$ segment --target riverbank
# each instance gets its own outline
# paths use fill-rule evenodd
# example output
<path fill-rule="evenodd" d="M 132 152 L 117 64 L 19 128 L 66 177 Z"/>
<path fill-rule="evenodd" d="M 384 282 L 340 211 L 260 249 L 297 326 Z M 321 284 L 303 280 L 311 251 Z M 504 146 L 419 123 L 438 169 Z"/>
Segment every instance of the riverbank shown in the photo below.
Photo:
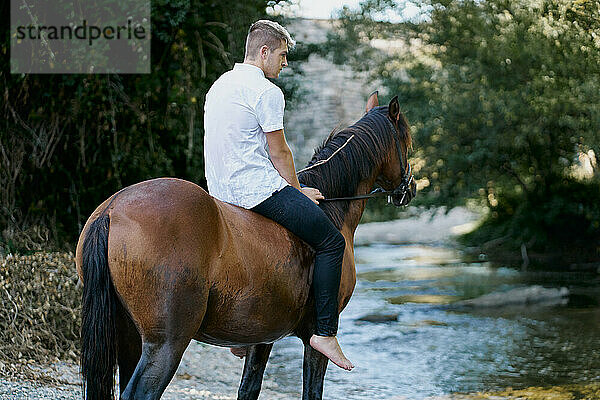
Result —
<path fill-rule="evenodd" d="M 480 214 L 470 211 L 464 207 L 456 207 L 446 213 L 444 209 L 420 210 L 410 207 L 409 212 L 413 217 L 383 222 L 360 224 L 355 232 L 355 246 L 362 246 L 376 244 L 412 244 L 445 245 L 454 244 L 455 237 L 473 230 L 481 218 Z"/>
<path fill-rule="evenodd" d="M 176 374 L 162 397 L 163 400 L 224 399 L 235 399 L 243 367 L 243 361 L 232 355 L 227 349 L 196 342 L 192 342 L 186 351 Z M 0 399 L 17 399 L 40 400 L 50 399 L 71 400 L 78 400 L 82 398 L 81 389 L 81 381 L 78 371 L 78 366 L 73 363 L 58 363 L 51 366 L 33 369 L 31 376 L 37 375 L 40 379 L 14 380 L 0 379 Z M 289 398 L 284 394 L 278 393 L 276 383 L 267 377 L 263 384 L 262 398 L 278 400 L 283 400 Z"/>

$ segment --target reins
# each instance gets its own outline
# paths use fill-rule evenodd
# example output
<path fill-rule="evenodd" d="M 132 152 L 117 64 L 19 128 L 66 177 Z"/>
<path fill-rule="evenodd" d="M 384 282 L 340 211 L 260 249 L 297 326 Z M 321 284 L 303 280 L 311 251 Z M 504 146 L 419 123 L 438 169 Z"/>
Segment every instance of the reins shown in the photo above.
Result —
<path fill-rule="evenodd" d="M 313 168 L 320 165 L 324 164 L 327 162 L 340 151 L 353 139 L 355 135 L 353 133 L 347 140 L 344 144 L 334 151 L 327 159 L 323 160 L 321 160 L 310 166 L 304 168 L 298 171 L 297 170 L 297 174 Z"/>
<path fill-rule="evenodd" d="M 402 203 L 414 178 L 412 174 L 410 164 L 408 164 L 408 175 L 405 175 L 405 177 L 401 183 L 396 189 L 392 190 L 385 190 L 381 188 L 377 188 L 368 194 L 348 197 L 339 197 L 335 198 L 323 199 L 319 200 L 320 202 L 341 201 L 346 201 L 366 199 L 384 196 L 388 196 L 388 203 L 392 203 L 392 196 L 397 195 L 402 195 L 399 203 Z"/>

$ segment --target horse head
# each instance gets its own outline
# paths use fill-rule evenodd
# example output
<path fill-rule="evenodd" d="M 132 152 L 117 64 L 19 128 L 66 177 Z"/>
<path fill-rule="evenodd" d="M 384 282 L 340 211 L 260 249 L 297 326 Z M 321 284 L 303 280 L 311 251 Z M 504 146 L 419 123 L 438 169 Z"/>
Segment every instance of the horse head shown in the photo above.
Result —
<path fill-rule="evenodd" d="M 393 144 L 389 147 L 388 152 L 381 167 L 381 171 L 375 183 L 387 191 L 394 191 L 391 197 L 395 206 L 405 206 L 416 196 L 416 184 L 412 174 L 412 169 L 408 161 L 408 149 L 412 147 L 412 140 L 409 126 L 405 116 L 401 113 L 397 95 L 390 102 L 387 107 L 387 120 L 393 129 L 390 130 L 393 137 Z M 366 109 L 367 114 L 372 110 L 376 108 L 381 109 L 376 91 L 368 98 Z"/>

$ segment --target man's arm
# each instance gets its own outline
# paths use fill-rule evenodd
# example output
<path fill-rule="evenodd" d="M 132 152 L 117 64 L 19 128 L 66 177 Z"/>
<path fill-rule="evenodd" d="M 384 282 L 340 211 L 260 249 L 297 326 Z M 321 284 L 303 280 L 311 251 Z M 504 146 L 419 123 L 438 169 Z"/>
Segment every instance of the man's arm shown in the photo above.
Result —
<path fill-rule="evenodd" d="M 281 176 L 292 186 L 299 190 L 300 190 L 300 185 L 295 170 L 293 156 L 285 137 L 283 129 L 274 131 L 265 133 L 266 134 L 270 157 L 273 164 Z"/>
<path fill-rule="evenodd" d="M 293 156 L 285 137 L 283 129 L 282 129 L 270 132 L 265 132 L 269 149 L 269 155 L 274 166 L 281 176 L 292 186 L 301 191 L 314 202 L 318 204 L 318 200 L 325 198 L 317 189 L 307 187 L 301 188 L 295 170 Z"/>

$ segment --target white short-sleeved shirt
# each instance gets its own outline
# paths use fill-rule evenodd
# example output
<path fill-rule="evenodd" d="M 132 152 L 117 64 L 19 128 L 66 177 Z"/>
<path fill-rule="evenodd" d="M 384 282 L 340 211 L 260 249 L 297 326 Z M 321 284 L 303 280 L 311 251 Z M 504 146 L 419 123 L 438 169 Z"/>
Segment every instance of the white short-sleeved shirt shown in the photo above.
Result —
<path fill-rule="evenodd" d="M 282 91 L 265 77 L 261 69 L 253 65 L 236 63 L 233 70 L 226 72 L 216 80 L 206 95 L 204 119 L 205 136 L 204 141 L 205 171 L 209 193 L 217 199 L 246 208 L 252 208 L 288 184 L 277 171 L 270 160 L 265 132 L 270 132 L 283 129 L 283 119 L 285 103 Z"/>

